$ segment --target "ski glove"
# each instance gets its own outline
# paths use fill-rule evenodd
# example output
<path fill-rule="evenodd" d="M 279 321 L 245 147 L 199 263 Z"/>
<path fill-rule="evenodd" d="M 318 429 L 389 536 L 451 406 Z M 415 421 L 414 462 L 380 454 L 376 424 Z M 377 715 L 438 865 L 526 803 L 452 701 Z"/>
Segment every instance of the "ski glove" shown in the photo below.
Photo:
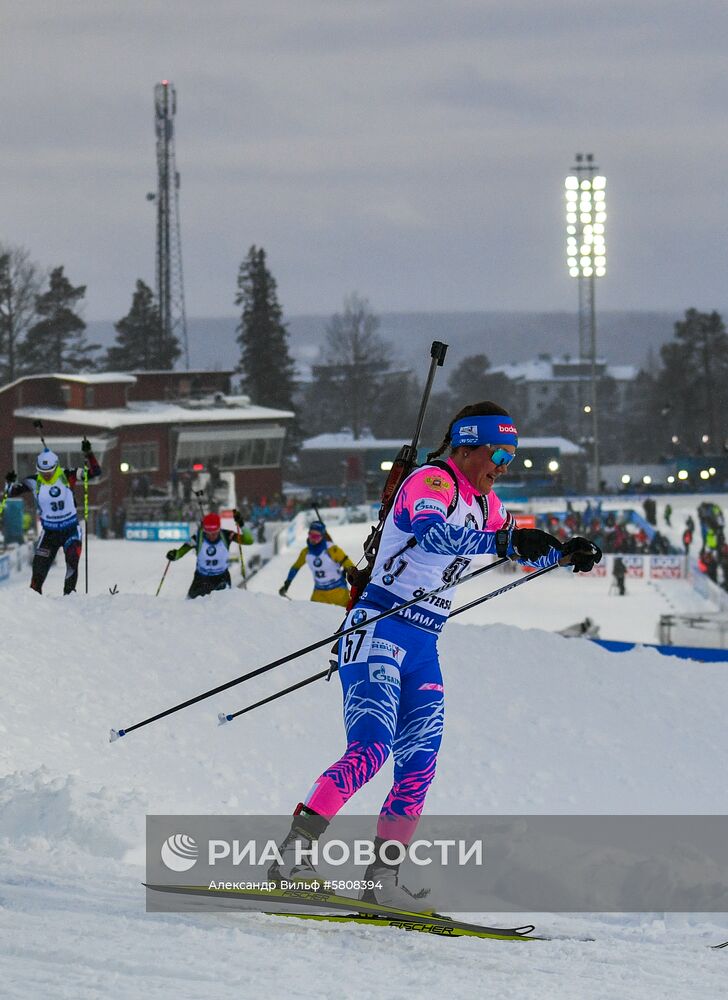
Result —
<path fill-rule="evenodd" d="M 10 470 L 6 475 L 5 479 L 8 486 L 13 484 L 17 480 L 17 476 L 14 470 Z"/>
<path fill-rule="evenodd" d="M 167 561 L 176 561 L 178 554 L 178 550 L 169 550 L 166 555 Z"/>
<path fill-rule="evenodd" d="M 92 447 L 90 442 L 85 436 L 82 440 L 81 449 L 84 454 L 88 454 L 92 451 Z"/>
<path fill-rule="evenodd" d="M 240 512 L 235 508 L 232 513 L 233 519 L 237 526 L 242 526 L 243 522 Z"/>
<path fill-rule="evenodd" d="M 562 543 L 554 536 L 540 529 L 516 528 L 512 532 L 512 542 L 518 557 L 527 561 L 536 561 L 549 553 L 551 549 L 562 550 Z"/>
<path fill-rule="evenodd" d="M 573 536 L 562 545 L 562 555 L 568 559 L 564 564 L 573 566 L 573 572 L 590 572 L 596 563 L 600 562 L 602 555 L 602 551 L 598 545 L 581 536 Z"/>

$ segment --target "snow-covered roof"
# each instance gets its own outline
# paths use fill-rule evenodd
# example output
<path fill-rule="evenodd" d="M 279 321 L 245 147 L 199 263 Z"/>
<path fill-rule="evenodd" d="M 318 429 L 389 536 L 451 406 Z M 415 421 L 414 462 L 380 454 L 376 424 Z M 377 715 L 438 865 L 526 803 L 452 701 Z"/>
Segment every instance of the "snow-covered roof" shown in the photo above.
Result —
<path fill-rule="evenodd" d="M 408 442 L 402 439 L 377 439 L 370 436 L 354 439 L 353 434 L 348 431 L 322 434 L 304 441 L 302 445 L 302 450 L 342 450 L 347 451 L 388 449 L 398 449 L 404 444 Z M 572 441 L 560 436 L 550 437 L 519 437 L 519 451 L 542 448 L 558 449 L 562 455 L 575 455 L 581 453 L 582 449 Z"/>
<path fill-rule="evenodd" d="M 352 432 L 345 431 L 323 434 L 307 439 L 302 444 L 302 450 L 344 450 L 348 451 L 369 450 L 375 450 L 387 448 L 399 448 L 407 442 L 403 439 L 378 439 L 368 436 L 355 439 Z"/>
<path fill-rule="evenodd" d="M 585 376 L 576 369 L 590 368 L 590 363 L 576 357 L 566 356 L 543 356 L 523 362 L 513 362 L 508 364 L 496 365 L 489 369 L 489 374 L 502 374 L 512 380 L 522 380 L 527 382 L 583 380 Z M 630 381 L 636 378 L 639 369 L 632 365 L 607 365 L 602 357 L 596 363 L 603 370 L 604 374 L 618 381 Z M 555 365 L 563 368 L 574 367 L 574 375 L 561 372 L 554 374 Z"/>
<path fill-rule="evenodd" d="M 558 449 L 561 455 L 578 455 L 584 450 L 570 440 L 560 436 L 554 436 L 552 437 L 519 437 L 519 442 L 518 449 L 521 454 L 526 450 L 543 448 Z"/>
<path fill-rule="evenodd" d="M 205 374 L 228 375 L 234 374 L 235 369 L 205 369 L 199 368 L 197 369 L 134 369 L 131 374 L 136 375 L 174 375 L 181 376 Z"/>
<path fill-rule="evenodd" d="M 120 383 L 129 384 L 135 384 L 137 380 L 136 376 L 128 373 L 100 372 L 102 373 L 84 373 L 76 374 L 54 373 L 48 376 L 37 376 L 40 377 L 49 377 L 91 385 Z"/>
<path fill-rule="evenodd" d="M 129 403 L 125 408 L 109 409 L 79 409 L 32 406 L 17 408 L 13 416 L 102 428 L 110 430 L 130 426 L 150 424 L 203 423 L 224 423 L 290 419 L 294 417 L 293 412 L 254 405 L 242 406 L 207 406 L 191 408 L 174 403 L 140 401 Z"/>
<path fill-rule="evenodd" d="M 106 384 L 135 384 L 138 380 L 137 376 L 142 375 L 156 376 L 161 375 L 191 376 L 212 374 L 209 369 L 189 369 L 177 370 L 161 369 L 159 370 L 137 370 L 133 372 L 108 372 L 56 373 L 52 372 L 22 376 L 10 383 L 0 386 L 0 391 L 4 391 L 24 381 L 51 378 L 91 385 Z M 224 375 L 234 374 L 232 368 L 224 370 L 215 370 L 213 374 Z"/>
<path fill-rule="evenodd" d="M 90 385 L 99 384 L 134 384 L 138 381 L 134 375 L 126 373 L 101 372 L 103 373 L 47 373 L 23 376 L 0 387 L 0 392 L 6 391 L 24 381 L 53 378 L 66 381 L 72 381 Z"/>

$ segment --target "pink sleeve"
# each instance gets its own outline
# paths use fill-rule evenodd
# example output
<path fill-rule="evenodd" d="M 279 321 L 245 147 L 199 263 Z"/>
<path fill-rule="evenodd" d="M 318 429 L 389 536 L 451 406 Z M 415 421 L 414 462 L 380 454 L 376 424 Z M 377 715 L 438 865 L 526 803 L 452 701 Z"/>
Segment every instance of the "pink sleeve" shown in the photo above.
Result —
<path fill-rule="evenodd" d="M 407 480 L 397 496 L 394 507 L 394 521 L 398 528 L 409 532 L 413 523 L 419 519 L 426 519 L 446 520 L 449 505 L 454 496 L 455 488 L 452 476 L 443 471 L 426 467 L 415 472 Z"/>
<path fill-rule="evenodd" d="M 493 491 L 487 496 L 488 506 L 488 518 L 485 526 L 485 530 L 490 531 L 496 531 L 504 527 L 510 528 L 514 523 L 513 519 L 502 502 Z"/>

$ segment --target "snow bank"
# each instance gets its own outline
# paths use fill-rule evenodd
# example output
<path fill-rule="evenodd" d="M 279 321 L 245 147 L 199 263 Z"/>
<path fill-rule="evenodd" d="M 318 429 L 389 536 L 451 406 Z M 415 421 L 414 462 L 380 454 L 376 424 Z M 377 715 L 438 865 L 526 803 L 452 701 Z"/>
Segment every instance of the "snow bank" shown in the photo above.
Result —
<path fill-rule="evenodd" d="M 340 625 L 339 610 L 238 590 L 191 602 L 181 600 L 190 573 L 175 563 L 162 597 L 153 598 L 160 571 L 160 546 L 112 543 L 96 546 L 92 595 L 56 598 L 57 573 L 45 597 L 8 585 L 0 602 L 3 696 L 0 705 L 0 931 L 4 989 L 9 996 L 148 997 L 319 996 L 382 995 L 397 976 L 420 997 L 450 992 L 456 975 L 461 995 L 477 995 L 487 980 L 489 995 L 549 998 L 718 996 L 722 954 L 703 949 L 708 936 L 728 933 L 694 918 L 677 924 L 613 917 L 603 919 L 544 917 L 547 930 L 588 930 L 601 940 L 594 945 L 559 942 L 522 949 L 482 942 L 442 942 L 404 933 L 335 927 L 311 928 L 269 917 L 146 917 L 140 883 L 145 813 L 289 812 L 318 774 L 343 749 L 339 684 L 320 682 L 221 728 L 216 713 L 235 710 L 326 666 L 327 648 L 109 744 L 108 734 L 332 632 Z M 673 661 L 646 650 L 615 656 L 586 642 L 506 625 L 462 625 L 452 622 L 441 642 L 448 717 L 439 771 L 427 804 L 431 812 L 515 813 L 528 812 L 713 812 L 721 807 L 728 761 L 725 720 L 728 703 L 728 672 L 724 667 Z M 392 777 L 388 767 L 351 803 L 356 812 L 377 811 Z M 536 612 L 548 578 L 503 599 Z M 117 581 L 121 592 L 111 597 L 107 588 Z"/>

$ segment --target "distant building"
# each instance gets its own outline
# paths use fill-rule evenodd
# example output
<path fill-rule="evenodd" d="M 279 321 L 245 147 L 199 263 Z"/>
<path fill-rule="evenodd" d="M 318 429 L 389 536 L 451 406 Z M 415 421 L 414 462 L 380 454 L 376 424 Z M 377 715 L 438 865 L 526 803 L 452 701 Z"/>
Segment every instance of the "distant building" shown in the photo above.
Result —
<path fill-rule="evenodd" d="M 591 361 L 569 356 L 553 357 L 548 354 L 541 354 L 532 361 L 498 365 L 488 370 L 489 374 L 501 374 L 509 378 L 514 385 L 515 398 L 510 410 L 517 422 L 528 423 L 531 427 L 552 405 L 562 403 L 568 409 L 572 409 L 576 428 L 582 427 L 584 433 L 588 433 L 588 421 L 583 416 L 583 405 L 591 403 Z M 621 406 L 625 401 L 625 397 L 630 385 L 637 378 L 638 368 L 632 365 L 610 365 L 603 359 L 596 359 L 596 379 L 611 379 L 616 393 L 615 406 Z"/>
<path fill-rule="evenodd" d="M 410 443 L 402 439 L 377 439 L 368 435 L 355 440 L 351 431 L 318 435 L 303 442 L 299 456 L 297 479 L 301 484 L 311 488 L 313 493 L 348 500 L 352 483 L 363 483 L 367 498 L 376 501 L 379 497 L 391 464 L 403 444 Z M 582 488 L 585 474 L 585 454 L 581 447 L 562 437 L 526 437 L 520 439 L 516 458 L 498 486 L 498 494 L 523 496 L 564 490 L 576 491 Z M 419 448 L 419 462 L 424 462 L 427 454 L 435 446 L 429 445 Z"/>
<path fill-rule="evenodd" d="M 45 440 L 68 468 L 81 464 L 80 438 L 88 435 L 104 473 L 92 486 L 93 506 L 107 504 L 112 511 L 126 502 L 132 480 L 143 475 L 149 486 L 165 489 L 171 480 L 187 473 L 216 470 L 233 473 L 237 496 L 254 500 L 282 492 L 281 461 L 287 425 L 294 413 L 254 405 L 246 396 L 230 395 L 231 372 L 186 371 L 130 372 L 124 373 L 54 374 L 27 376 L 0 388 L 0 463 L 3 469 L 15 468 L 20 475 L 32 473 L 41 443 L 32 422 L 42 420 Z"/>
<path fill-rule="evenodd" d="M 311 488 L 314 495 L 333 497 L 340 501 L 359 502 L 366 498 L 373 499 L 377 498 L 393 461 L 403 444 L 408 443 L 403 439 L 377 439 L 370 435 L 363 436 L 357 439 L 349 429 L 344 431 L 323 434 L 304 440 L 298 458 L 297 478 L 301 484 Z M 427 449 L 420 449 L 420 460 L 424 459 Z"/>

